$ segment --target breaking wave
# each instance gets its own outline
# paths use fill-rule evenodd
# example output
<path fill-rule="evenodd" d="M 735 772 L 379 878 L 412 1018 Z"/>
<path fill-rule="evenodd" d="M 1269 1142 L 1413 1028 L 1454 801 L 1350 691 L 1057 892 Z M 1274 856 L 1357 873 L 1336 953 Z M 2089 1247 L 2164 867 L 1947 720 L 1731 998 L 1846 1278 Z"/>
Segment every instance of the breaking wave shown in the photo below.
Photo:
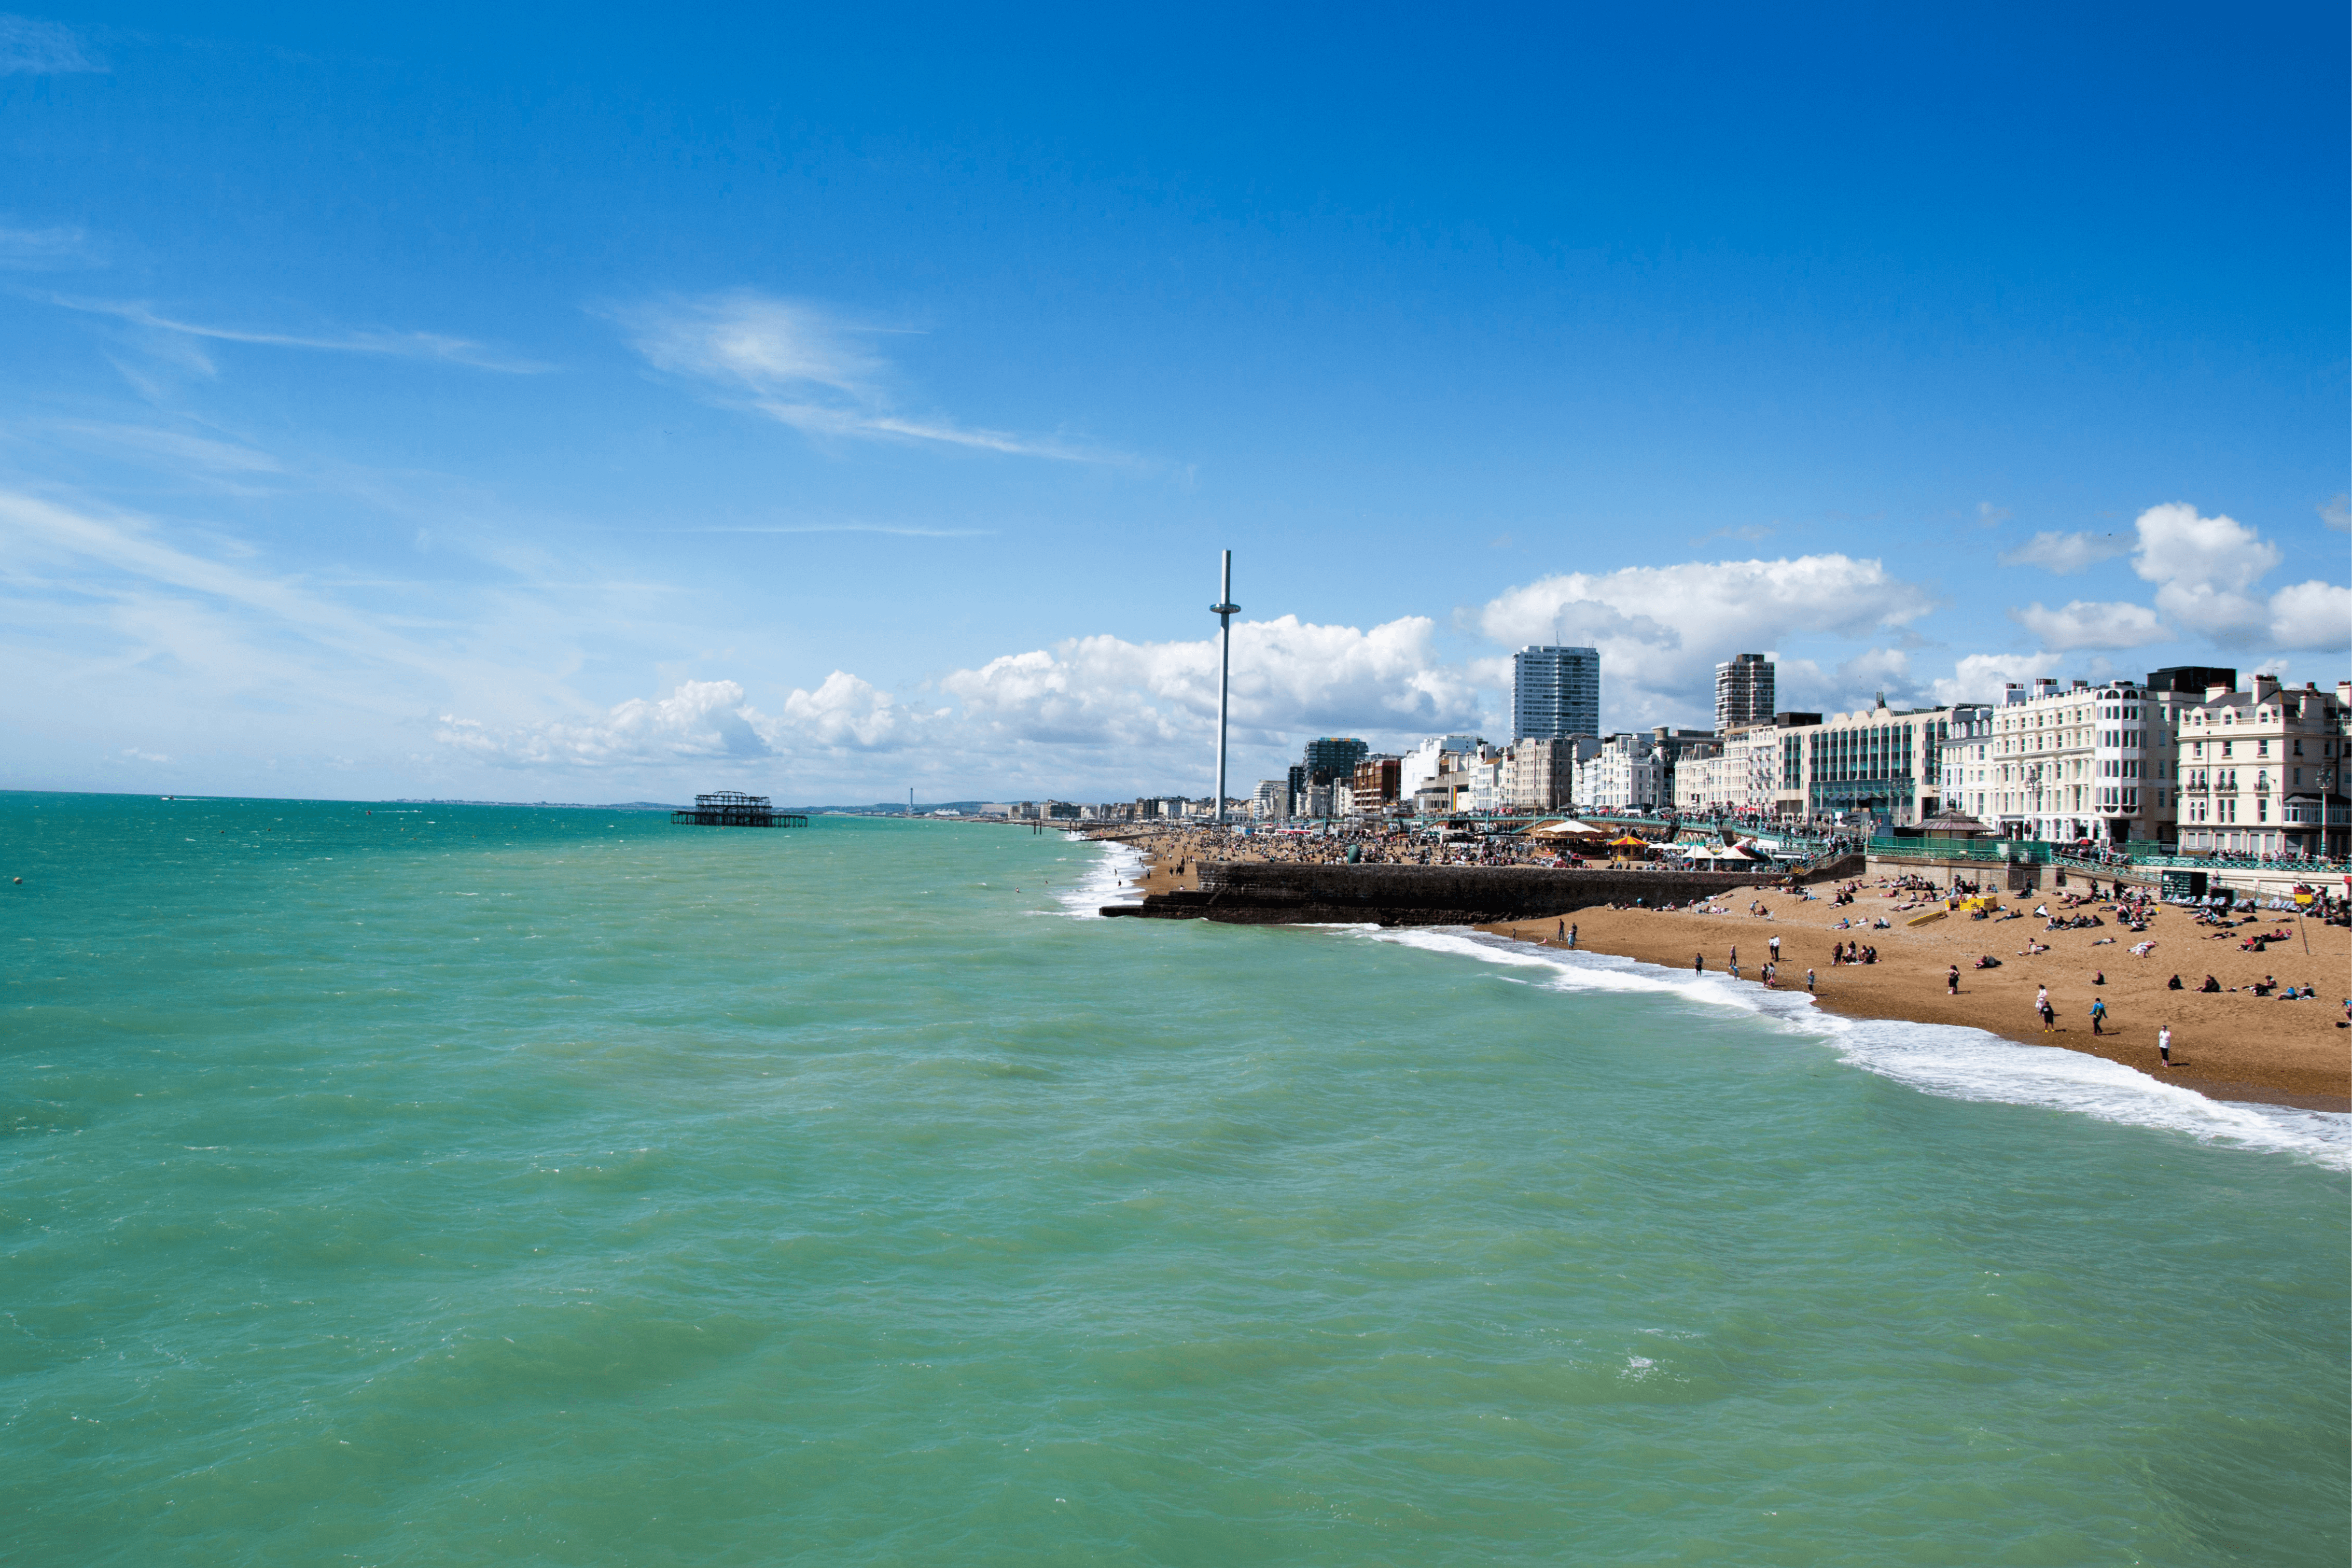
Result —
<path fill-rule="evenodd" d="M 2336 1169 L 2352 1170 L 2352 1115 L 2217 1100 L 2103 1058 L 2059 1048 L 2025 1044 L 1964 1026 L 1843 1018 L 1818 1009 L 1805 992 L 1771 990 L 1720 974 L 1688 974 L 1612 955 L 1543 948 L 1513 939 L 1458 928 L 1391 929 L 1349 927 L 1365 938 L 1527 970 L 1532 982 L 1560 992 L 1667 995 L 1766 1018 L 1790 1032 L 1822 1041 L 1848 1063 L 1924 1092 L 1947 1097 L 2054 1108 L 2125 1124 L 2171 1130 L 2198 1138 L 2287 1154 Z"/>

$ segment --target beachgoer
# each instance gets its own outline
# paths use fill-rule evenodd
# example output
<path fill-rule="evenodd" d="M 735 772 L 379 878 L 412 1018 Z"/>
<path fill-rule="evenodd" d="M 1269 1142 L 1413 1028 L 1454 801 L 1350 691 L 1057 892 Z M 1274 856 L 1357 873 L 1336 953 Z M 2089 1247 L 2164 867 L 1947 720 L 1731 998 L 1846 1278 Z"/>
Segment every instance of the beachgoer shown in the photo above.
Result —
<path fill-rule="evenodd" d="M 1568 939 L 1568 947 L 1572 950 L 1577 947 L 1578 940 L 1578 926 L 1571 925 L 1569 929 Z"/>
<path fill-rule="evenodd" d="M 2106 1008 L 2104 998 L 2095 998 L 2089 1009 L 2089 1015 L 2095 1036 L 2103 1035 L 2103 1022 L 2106 1013 Z"/>
<path fill-rule="evenodd" d="M 1695 974 L 1703 976 L 1705 972 L 1703 953 L 1695 953 L 1694 959 L 1694 970 Z"/>
<path fill-rule="evenodd" d="M 2158 1047 L 2162 1064 L 2167 1067 L 2171 1066 L 2170 1051 L 2172 1037 L 2171 1027 L 2168 1024 L 2160 1027 L 2158 1038 Z"/>
<path fill-rule="evenodd" d="M 2040 1009 L 2040 1015 L 2043 1032 L 2052 1032 L 2054 1027 L 2054 1009 L 2045 1001 Z"/>
<path fill-rule="evenodd" d="M 1809 993 L 1816 991 L 1815 971 L 1809 967 L 1806 972 L 1806 984 Z"/>
<path fill-rule="evenodd" d="M 1948 970 L 1948 994 L 1957 996 L 1959 991 L 1959 972 L 1956 964 L 1949 967 Z"/>
<path fill-rule="evenodd" d="M 1780 938 L 1776 935 L 1769 938 L 1768 945 L 1770 959 L 1776 964 L 1780 955 Z"/>
<path fill-rule="evenodd" d="M 2183 984 L 2179 975 L 2175 973 L 2168 980 L 2166 988 L 2169 990 L 2180 990 L 2184 988 Z"/>

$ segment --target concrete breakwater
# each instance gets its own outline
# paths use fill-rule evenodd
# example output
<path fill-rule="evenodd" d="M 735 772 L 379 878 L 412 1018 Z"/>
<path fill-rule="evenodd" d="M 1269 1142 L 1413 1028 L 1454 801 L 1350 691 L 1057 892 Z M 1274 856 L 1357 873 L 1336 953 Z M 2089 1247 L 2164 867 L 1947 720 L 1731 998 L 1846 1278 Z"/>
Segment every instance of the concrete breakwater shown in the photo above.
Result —
<path fill-rule="evenodd" d="M 1643 903 L 1658 906 L 1783 882 L 1786 873 L 1768 868 L 1746 872 L 1694 872 L 1647 868 L 1555 870 L 1546 868 L 1213 862 L 1200 866 L 1200 889 L 1150 894 L 1139 904 L 1105 906 L 1103 915 L 1203 919 L 1243 924 L 1375 924 L 1385 925 L 1475 925 L 1559 915 L 1600 904 Z"/>

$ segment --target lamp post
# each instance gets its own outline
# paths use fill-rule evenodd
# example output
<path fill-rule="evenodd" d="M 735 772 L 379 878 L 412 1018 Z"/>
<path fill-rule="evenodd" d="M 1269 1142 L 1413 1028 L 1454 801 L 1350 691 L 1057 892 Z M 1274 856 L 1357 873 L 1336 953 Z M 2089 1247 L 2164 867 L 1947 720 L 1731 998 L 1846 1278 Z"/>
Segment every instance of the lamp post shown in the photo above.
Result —
<path fill-rule="evenodd" d="M 1231 601 L 1232 551 L 1228 549 L 1223 552 L 1221 600 L 1208 608 L 1219 617 L 1221 628 L 1221 663 L 1214 812 L 1214 821 L 1221 825 L 1226 821 L 1227 774 L 1227 737 L 1231 637 L 1231 617 L 1242 608 Z"/>

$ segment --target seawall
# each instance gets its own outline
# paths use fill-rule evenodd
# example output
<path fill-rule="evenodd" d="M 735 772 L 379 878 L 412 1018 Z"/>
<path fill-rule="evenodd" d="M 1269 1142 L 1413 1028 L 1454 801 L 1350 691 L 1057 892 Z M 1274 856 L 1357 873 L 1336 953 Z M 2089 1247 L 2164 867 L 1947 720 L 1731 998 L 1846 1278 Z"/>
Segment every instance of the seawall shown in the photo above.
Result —
<path fill-rule="evenodd" d="M 1523 867 L 1360 865 L 1211 861 L 1200 866 L 1199 890 L 1150 894 L 1139 904 L 1105 906 L 1103 915 L 1155 918 L 1201 918 L 1238 924 L 1375 924 L 1385 925 L 1476 925 L 1561 915 L 1596 905 L 1641 902 L 1654 905 L 1683 904 L 1698 897 L 1785 882 L 1787 873 L 1769 868 L 1749 872 L 1691 872 L 1646 868 L 1559 870 Z"/>

